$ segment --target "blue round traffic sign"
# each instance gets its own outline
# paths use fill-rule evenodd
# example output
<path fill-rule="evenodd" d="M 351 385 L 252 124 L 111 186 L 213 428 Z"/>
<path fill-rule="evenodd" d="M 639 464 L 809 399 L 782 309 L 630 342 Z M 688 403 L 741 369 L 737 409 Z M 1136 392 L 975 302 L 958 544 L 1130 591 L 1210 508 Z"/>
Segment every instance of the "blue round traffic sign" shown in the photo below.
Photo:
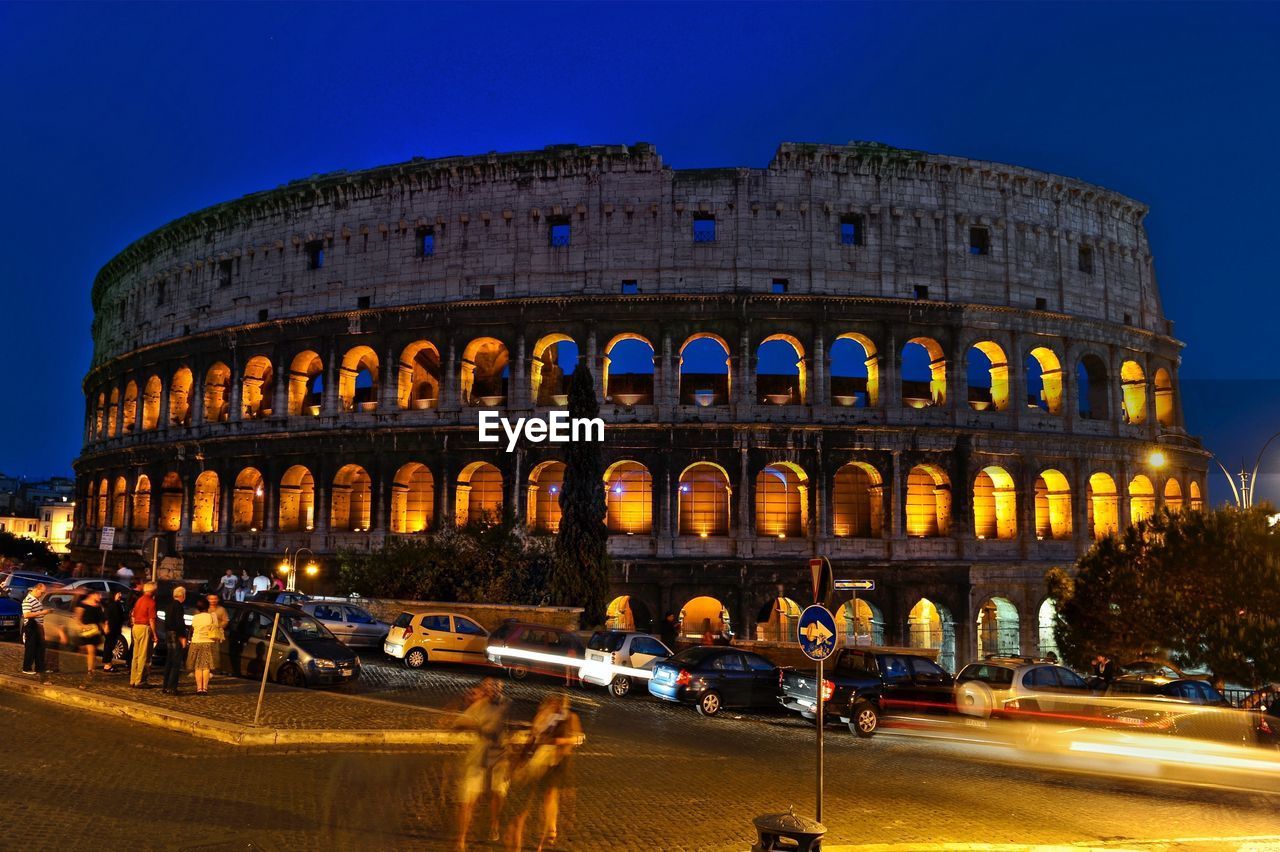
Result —
<path fill-rule="evenodd" d="M 806 608 L 802 613 L 798 622 L 798 640 L 802 650 L 806 656 L 815 661 L 825 660 L 833 654 L 836 646 L 836 626 L 835 619 L 831 612 L 821 605 L 816 604 Z"/>

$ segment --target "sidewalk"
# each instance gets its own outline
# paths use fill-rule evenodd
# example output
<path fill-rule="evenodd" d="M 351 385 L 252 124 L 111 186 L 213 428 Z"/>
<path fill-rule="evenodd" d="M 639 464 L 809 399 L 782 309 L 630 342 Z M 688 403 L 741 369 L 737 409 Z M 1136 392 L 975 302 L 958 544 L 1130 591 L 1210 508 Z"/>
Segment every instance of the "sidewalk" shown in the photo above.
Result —
<path fill-rule="evenodd" d="M 0 643 L 0 690 L 16 691 L 65 705 L 117 716 L 210 739 L 242 746 L 329 745 L 463 745 L 470 741 L 467 734 L 449 729 L 453 713 L 405 704 L 388 702 L 327 690 L 290 688 L 268 682 L 258 726 L 252 724 L 260 683 L 230 676 L 214 676 L 208 697 L 195 695 L 192 676 L 187 672 L 180 686 L 182 694 L 175 696 L 161 694 L 159 671 L 152 671 L 153 690 L 130 689 L 127 673 L 97 673 L 88 689 L 78 689 L 85 677 L 84 657 L 70 652 L 49 651 L 49 662 L 60 668 L 43 683 L 35 676 L 20 674 L 22 646 Z"/>

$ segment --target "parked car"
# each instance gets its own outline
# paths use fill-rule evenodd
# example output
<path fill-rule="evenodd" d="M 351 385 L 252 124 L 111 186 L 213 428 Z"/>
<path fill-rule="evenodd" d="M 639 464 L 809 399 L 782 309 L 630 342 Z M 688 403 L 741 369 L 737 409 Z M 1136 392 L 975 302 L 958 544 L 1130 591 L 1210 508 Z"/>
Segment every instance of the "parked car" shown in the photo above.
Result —
<path fill-rule="evenodd" d="M 838 653 L 833 664 L 825 668 L 822 686 L 824 690 L 824 715 L 837 718 L 859 737 L 871 737 L 878 728 L 881 715 L 891 709 L 909 710 L 948 711 L 954 708 L 953 677 L 928 657 L 863 648 L 842 648 Z M 808 718 L 815 717 L 819 684 L 813 672 L 786 669 L 782 673 L 780 702 L 786 707 Z"/>
<path fill-rule="evenodd" d="M 672 656 L 672 651 L 656 637 L 648 633 L 616 630 L 604 630 L 595 632 L 587 644 L 586 661 L 578 674 L 583 682 L 609 687 L 611 695 L 622 697 L 630 693 L 637 679 L 647 680 L 655 664 Z M 618 668 L 632 669 L 634 672 L 619 672 Z"/>
<path fill-rule="evenodd" d="M 1194 678 L 1173 678 L 1161 676 L 1123 675 L 1115 679 L 1106 692 L 1107 696 L 1140 698 L 1159 698 L 1174 699 L 1193 704 L 1209 706 L 1230 707 L 1230 703 L 1208 682 Z"/>
<path fill-rule="evenodd" d="M 354 651 L 344 645 L 318 620 L 296 608 L 256 602 L 228 602 L 224 604 L 228 612 L 227 641 L 221 644 L 222 667 L 240 676 L 261 677 L 265 665 L 270 679 L 288 686 L 322 686 L 354 682 L 359 677 L 360 663 Z M 273 622 L 278 614 L 279 622 L 270 661 L 267 656 Z"/>
<path fill-rule="evenodd" d="M 3 594 L 0 598 L 0 637 L 17 640 L 20 636 L 21 632 L 21 603 L 13 598 Z"/>
<path fill-rule="evenodd" d="M 246 602 L 274 604 L 284 606 L 299 606 L 311 600 L 310 596 L 297 591 L 291 591 L 272 589 L 266 591 L 256 592 L 246 597 Z"/>
<path fill-rule="evenodd" d="M 391 625 L 383 646 L 384 652 L 391 657 L 402 660 L 408 668 L 420 668 L 427 664 L 444 662 L 482 665 L 487 663 L 486 652 L 490 637 L 488 631 L 467 616 L 445 612 L 415 612 L 403 611 Z"/>
<path fill-rule="evenodd" d="M 350 647 L 373 648 L 381 648 L 388 635 L 390 625 L 379 620 L 367 610 L 354 604 L 312 600 L 300 604 L 300 608 L 320 621 L 342 642 Z"/>
<path fill-rule="evenodd" d="M 956 708 L 961 714 L 983 718 L 1015 715 L 1022 713 L 1082 713 L 1088 702 L 1081 699 L 1090 694 L 1089 685 L 1084 679 L 1066 667 L 1027 657 L 991 657 L 964 667 L 956 676 L 954 691 Z"/>
<path fill-rule="evenodd" d="M 82 578 L 67 582 L 63 588 L 68 589 L 94 590 L 109 596 L 119 591 L 128 596 L 133 594 L 133 589 L 127 584 L 110 578 Z"/>
<path fill-rule="evenodd" d="M 491 634 L 485 655 L 490 662 L 504 668 L 512 679 L 523 679 L 531 672 L 552 675 L 577 674 L 585 657 L 585 647 L 581 639 L 572 631 L 551 626 L 507 620 Z"/>
<path fill-rule="evenodd" d="M 772 661 L 760 655 L 728 646 L 699 646 L 687 649 L 667 659 L 653 664 L 653 675 L 648 684 L 649 694 L 667 701 L 695 705 L 702 716 L 716 716 L 724 707 L 777 707 L 779 691 L 779 669 Z"/>
<path fill-rule="evenodd" d="M 46 609 L 44 628 L 46 641 L 49 645 L 76 648 L 79 627 L 75 619 L 75 609 L 85 593 L 83 589 L 61 588 L 45 594 L 42 600 Z M 157 600 L 156 634 L 152 650 L 153 664 L 162 664 L 166 655 L 165 635 L 166 631 L 163 608 L 168 595 Z M 121 636 L 120 645 L 113 649 L 103 649 L 104 661 L 108 659 L 126 659 L 132 646 L 132 631 L 126 626 Z M 184 604 L 184 617 L 188 628 L 195 613 L 194 597 L 189 596 Z"/>
<path fill-rule="evenodd" d="M 53 576 L 36 572 L 20 571 L 14 571 L 0 580 L 0 589 L 8 596 L 19 601 L 26 595 L 30 588 L 38 584 L 42 583 L 51 588 L 61 585 L 61 581 Z"/>
<path fill-rule="evenodd" d="M 1121 664 L 1120 668 L 1123 673 L 1150 677 L 1155 676 L 1171 678 L 1181 678 L 1187 676 L 1183 670 L 1170 661 L 1153 657 L 1139 657 L 1129 662 Z"/>

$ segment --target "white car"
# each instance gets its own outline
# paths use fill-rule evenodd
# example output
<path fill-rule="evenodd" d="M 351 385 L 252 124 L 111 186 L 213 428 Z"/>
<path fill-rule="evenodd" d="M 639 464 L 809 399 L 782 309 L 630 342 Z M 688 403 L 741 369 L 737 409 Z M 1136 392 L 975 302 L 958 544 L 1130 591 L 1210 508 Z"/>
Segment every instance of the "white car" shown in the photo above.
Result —
<path fill-rule="evenodd" d="M 1043 713 L 1067 713 L 1078 712 L 1091 693 L 1084 679 L 1069 669 L 1046 661 L 1020 657 L 990 657 L 966 666 L 956 675 L 955 686 L 956 708 L 961 714 L 978 717 L 1032 715 Z"/>
<path fill-rule="evenodd" d="M 651 678 L 653 666 L 658 662 L 671 656 L 673 652 L 658 639 L 648 633 L 614 630 L 605 630 L 594 633 L 587 646 L 586 659 L 578 674 L 583 682 L 608 687 L 611 694 L 621 698 L 631 692 L 635 680 L 647 680 Z"/>

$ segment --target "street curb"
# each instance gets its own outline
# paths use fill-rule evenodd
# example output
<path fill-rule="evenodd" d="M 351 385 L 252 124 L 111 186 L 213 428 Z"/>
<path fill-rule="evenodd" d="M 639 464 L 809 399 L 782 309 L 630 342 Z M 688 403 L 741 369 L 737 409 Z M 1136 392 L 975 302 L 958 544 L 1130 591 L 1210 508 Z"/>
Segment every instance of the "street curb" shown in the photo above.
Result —
<path fill-rule="evenodd" d="M 1086 852 L 1090 850 L 1105 850 L 1109 852 L 1162 852 L 1183 847 L 1209 846 L 1218 849 L 1270 849 L 1280 846 L 1280 835 L 1259 835 L 1255 836 L 1189 837 L 1152 839 L 1140 838 L 1034 844 L 1022 843 L 948 842 L 851 844 L 823 845 L 824 852 Z"/>
<path fill-rule="evenodd" d="M 0 689 L 99 713 L 237 746 L 348 745 L 379 746 L 417 746 L 421 745 L 462 746 L 470 743 L 473 737 L 462 731 L 395 729 L 354 730 L 264 728 L 209 719 L 189 713 L 146 705 L 71 688 L 67 688 L 0 673 Z"/>

